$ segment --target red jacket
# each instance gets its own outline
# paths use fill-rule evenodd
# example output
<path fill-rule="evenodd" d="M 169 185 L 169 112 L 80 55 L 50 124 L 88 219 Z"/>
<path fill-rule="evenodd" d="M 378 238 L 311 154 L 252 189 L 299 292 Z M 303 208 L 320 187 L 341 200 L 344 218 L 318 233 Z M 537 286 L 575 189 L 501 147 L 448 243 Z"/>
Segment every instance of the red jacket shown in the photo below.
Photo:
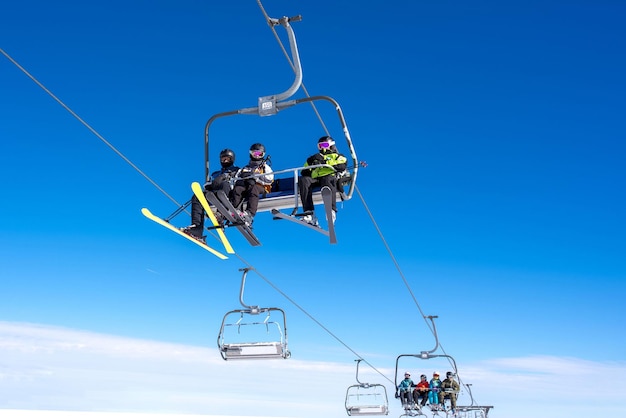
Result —
<path fill-rule="evenodd" d="M 429 383 L 426 381 L 420 381 L 416 386 L 416 387 L 414 390 L 414 392 L 420 393 L 424 393 L 428 392 L 429 388 Z"/>

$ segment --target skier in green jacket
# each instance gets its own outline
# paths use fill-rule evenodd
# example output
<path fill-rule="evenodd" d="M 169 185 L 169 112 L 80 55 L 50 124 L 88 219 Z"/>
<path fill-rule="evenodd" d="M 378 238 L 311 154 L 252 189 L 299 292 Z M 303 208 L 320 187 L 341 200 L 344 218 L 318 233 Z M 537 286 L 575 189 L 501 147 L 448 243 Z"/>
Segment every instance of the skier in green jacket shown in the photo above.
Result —
<path fill-rule="evenodd" d="M 325 164 L 328 166 L 320 166 L 303 170 L 299 180 L 299 191 L 304 213 L 302 220 L 314 226 L 319 226 L 317 218 L 314 212 L 314 205 L 312 195 L 313 191 L 313 187 L 317 186 L 321 187 L 328 186 L 332 193 L 332 218 L 327 221 L 335 223 L 337 207 L 336 206 L 337 178 L 336 174 L 345 171 L 347 166 L 347 159 L 343 154 L 339 153 L 335 145 L 335 141 L 329 136 L 323 136 L 318 141 L 318 148 L 319 152 L 309 157 L 306 162 L 305 166 L 311 166 Z"/>

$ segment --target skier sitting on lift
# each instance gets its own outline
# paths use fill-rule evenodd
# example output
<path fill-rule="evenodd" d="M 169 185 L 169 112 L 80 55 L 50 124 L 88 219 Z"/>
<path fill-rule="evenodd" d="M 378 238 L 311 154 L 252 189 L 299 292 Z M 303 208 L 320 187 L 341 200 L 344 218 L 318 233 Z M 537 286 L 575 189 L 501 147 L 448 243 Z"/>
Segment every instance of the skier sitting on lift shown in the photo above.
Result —
<path fill-rule="evenodd" d="M 411 409 L 413 402 L 412 393 L 412 389 L 415 385 L 411 378 L 409 372 L 405 372 L 404 379 L 400 383 L 397 388 L 396 397 L 400 399 L 404 409 Z"/>
<path fill-rule="evenodd" d="M 229 195 L 231 191 L 231 185 L 230 180 L 235 177 L 240 168 L 234 165 L 235 159 L 235 152 L 229 149 L 225 149 L 220 152 L 220 159 L 221 169 L 212 173 L 209 181 L 204 185 L 205 191 L 205 196 L 209 193 L 215 193 L 221 190 Z M 202 206 L 194 194 L 191 201 L 191 225 L 182 229 L 183 232 L 204 243 L 206 238 L 203 235 L 205 214 Z M 219 223 L 223 223 L 223 216 L 217 211 L 216 216 Z"/>
<path fill-rule="evenodd" d="M 439 404 L 443 405 L 442 399 L 439 395 L 441 388 L 442 381 L 440 379 L 440 374 L 436 370 L 433 374 L 433 378 L 430 380 L 429 385 L 430 390 L 429 393 L 429 401 L 431 409 L 435 410 L 439 408 Z"/>
<path fill-rule="evenodd" d="M 318 141 L 318 146 L 319 152 L 309 157 L 306 162 L 305 166 L 321 164 L 326 164 L 334 167 L 318 167 L 311 169 L 302 170 L 302 174 L 299 179 L 299 191 L 304 213 L 302 220 L 314 226 L 319 226 L 317 218 L 314 212 L 314 205 L 312 195 L 314 186 L 324 187 L 328 186 L 332 193 L 332 219 L 327 222 L 335 222 L 337 209 L 336 204 L 337 180 L 336 174 L 344 171 L 347 166 L 347 159 L 343 154 L 339 153 L 335 145 L 335 141 L 329 136 L 323 136 Z"/>
<path fill-rule="evenodd" d="M 442 381 L 441 387 L 441 391 L 439 395 L 439 400 L 442 405 L 444 405 L 446 399 L 450 399 L 451 407 L 453 413 L 456 409 L 456 402 L 458 394 L 460 387 L 459 383 L 454 380 L 454 375 L 450 370 L 446 374 L 446 379 Z"/>
<path fill-rule="evenodd" d="M 413 399 L 416 405 L 419 403 L 420 406 L 425 406 L 428 400 L 429 387 L 429 383 L 425 374 L 420 375 L 420 382 L 418 382 L 413 392 Z"/>
<path fill-rule="evenodd" d="M 240 170 L 237 175 L 240 179 L 235 184 L 231 193 L 230 199 L 234 207 L 238 208 L 245 196 L 247 200 L 246 210 L 240 213 L 250 227 L 257 212 L 260 194 L 265 192 L 269 192 L 274 179 L 273 171 L 265 158 L 265 148 L 263 144 L 259 143 L 255 143 L 250 148 L 250 162 Z M 265 174 L 258 177 L 250 178 L 245 178 L 260 174 Z"/>

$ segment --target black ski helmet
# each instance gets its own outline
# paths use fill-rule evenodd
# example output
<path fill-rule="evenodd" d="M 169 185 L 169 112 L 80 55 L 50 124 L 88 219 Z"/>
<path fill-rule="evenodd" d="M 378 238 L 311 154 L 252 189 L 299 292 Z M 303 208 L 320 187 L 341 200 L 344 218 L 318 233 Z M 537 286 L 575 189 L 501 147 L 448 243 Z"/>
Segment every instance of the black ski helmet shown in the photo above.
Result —
<path fill-rule="evenodd" d="M 256 160 L 262 160 L 265 155 L 265 148 L 263 144 L 259 143 L 254 143 L 250 148 L 250 153 L 251 159 Z"/>
<path fill-rule="evenodd" d="M 336 151 L 335 142 L 333 138 L 329 136 L 322 136 L 318 141 L 318 147 L 319 151 L 323 154 Z M 325 145 L 327 146 L 322 146 Z"/>
<path fill-rule="evenodd" d="M 230 149 L 224 149 L 220 152 L 219 156 L 222 167 L 229 167 L 233 165 L 235 161 L 235 152 Z"/>

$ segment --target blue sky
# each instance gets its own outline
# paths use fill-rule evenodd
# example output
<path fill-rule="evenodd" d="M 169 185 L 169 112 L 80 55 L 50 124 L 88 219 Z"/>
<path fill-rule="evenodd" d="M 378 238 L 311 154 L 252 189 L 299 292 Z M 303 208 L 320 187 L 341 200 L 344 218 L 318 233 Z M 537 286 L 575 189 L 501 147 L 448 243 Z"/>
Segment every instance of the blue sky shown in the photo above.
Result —
<path fill-rule="evenodd" d="M 354 351 L 383 373 L 362 372 L 386 385 L 391 393 L 397 355 L 432 349 L 434 340 L 412 296 L 426 315 L 436 315 L 441 345 L 457 362 L 461 379 L 470 384 L 478 403 L 496 406 L 489 416 L 521 417 L 530 399 L 546 412 L 550 406 L 575 417 L 601 410 L 611 414 L 613 394 L 580 406 L 577 391 L 562 392 L 552 382 L 615 378 L 614 393 L 624 393 L 625 346 L 623 293 L 626 289 L 624 118 L 626 107 L 624 6 L 619 2 L 431 2 L 394 0 L 360 7 L 346 3 L 269 1 L 263 3 L 271 17 L 302 15 L 304 21 L 294 23 L 308 93 L 334 97 L 342 106 L 359 159 L 368 163 L 359 173 L 359 193 L 341 206 L 337 223 L 338 245 L 330 247 L 323 236 L 260 213 L 254 225 L 263 247 L 253 249 L 234 231 L 228 231 L 238 256 L 222 261 L 142 217 L 142 206 L 164 217 L 177 207 L 8 60 L 0 56 L 0 171 L 4 203 L 0 207 L 0 325 L 0 386 L 22 389 L 12 397 L 0 395 L 0 409 L 79 409 L 149 412 L 226 413 L 210 400 L 231 398 L 230 385 L 273 378 L 243 416 L 344 416 L 342 395 L 354 381 Z M 285 91 L 294 77 L 256 2 L 50 2 L 27 1 L 1 6 L 0 47 L 176 200 L 183 204 L 191 195 L 189 183 L 203 179 L 204 124 L 215 113 L 254 106 L 258 97 Z M 291 360 L 240 366 L 222 361 L 214 345 L 224 313 L 239 306 L 240 267 L 254 266 L 245 289 L 248 303 L 284 308 L 289 326 Z M 243 116 L 220 122 L 211 138 L 212 153 L 231 146 L 243 164 L 250 143 L 264 142 L 276 170 L 301 165 L 324 131 L 312 111 L 298 108 L 269 118 Z M 283 390 L 302 382 L 301 370 L 314 382 L 316 413 L 309 404 L 286 407 L 283 399 L 297 396 Z M 98 383 L 111 386 L 79 403 L 62 391 Z M 401 364 L 415 375 L 449 367 L 433 361 Z M 159 355 L 140 361 L 132 347 L 145 346 Z M 119 387 L 134 387 L 142 394 L 119 401 Z M 367 212 L 371 214 L 393 254 L 392 259 Z M 171 353 L 189 353 L 185 368 Z M 173 221 L 181 227 L 189 222 L 184 213 Z M 543 391 L 516 391 L 530 383 Z M 342 138 L 329 116 L 330 134 Z M 176 401 L 186 392 L 198 402 Z M 180 377 L 178 387 L 159 384 Z M 401 413 L 393 399 L 391 416 Z"/>

